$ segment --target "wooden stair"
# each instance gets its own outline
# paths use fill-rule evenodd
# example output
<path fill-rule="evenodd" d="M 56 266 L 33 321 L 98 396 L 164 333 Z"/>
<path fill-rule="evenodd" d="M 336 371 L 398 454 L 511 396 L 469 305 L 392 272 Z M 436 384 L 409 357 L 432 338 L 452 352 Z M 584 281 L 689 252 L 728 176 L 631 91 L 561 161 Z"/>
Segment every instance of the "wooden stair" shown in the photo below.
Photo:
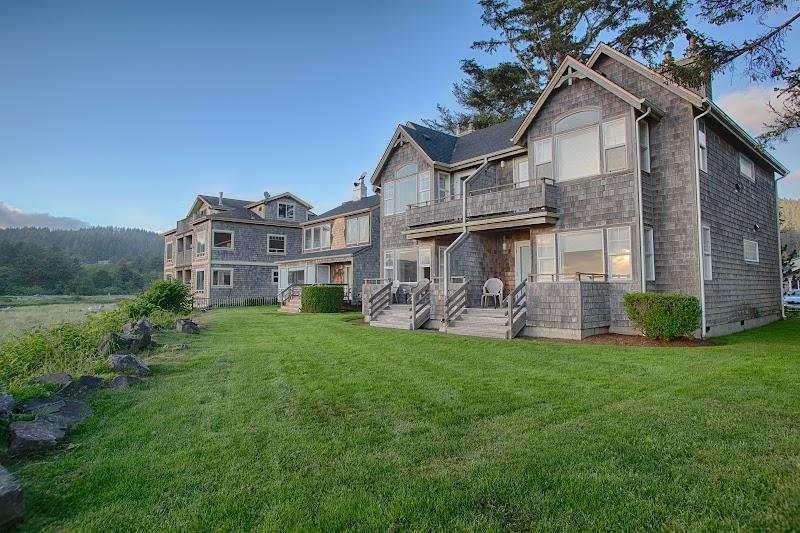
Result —
<path fill-rule="evenodd" d="M 498 309 L 472 308 L 464 308 L 460 316 L 451 322 L 447 329 L 446 333 L 455 335 L 474 336 L 488 338 L 507 339 L 507 325 L 506 310 L 503 308 Z"/>
<path fill-rule="evenodd" d="M 288 300 L 280 306 L 279 310 L 282 312 L 291 313 L 299 313 L 301 309 L 300 308 L 301 303 L 300 298 L 294 297 Z"/>
<path fill-rule="evenodd" d="M 378 315 L 371 318 L 369 324 L 372 326 L 396 329 L 404 329 L 408 330 L 412 329 L 411 318 L 411 310 L 409 304 L 391 304 L 382 309 Z"/>

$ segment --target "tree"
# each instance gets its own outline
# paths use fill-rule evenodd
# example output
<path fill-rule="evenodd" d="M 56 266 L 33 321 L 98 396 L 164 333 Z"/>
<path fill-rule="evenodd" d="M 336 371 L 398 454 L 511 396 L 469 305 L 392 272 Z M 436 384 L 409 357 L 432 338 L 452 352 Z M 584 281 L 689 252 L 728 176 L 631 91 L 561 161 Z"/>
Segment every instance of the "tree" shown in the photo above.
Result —
<path fill-rule="evenodd" d="M 507 48 L 516 60 L 512 62 L 505 62 L 493 67 L 482 67 L 473 59 L 462 60 L 461 68 L 466 78 L 454 85 L 453 93 L 465 112 L 454 112 L 438 105 L 439 118 L 423 121 L 430 127 L 446 131 L 458 126 L 465 127 L 471 122 L 478 127 L 499 123 L 529 110 L 565 56 L 583 58 L 604 38 L 612 37 L 609 44 L 626 53 L 650 60 L 657 56 L 668 42 L 686 29 L 685 12 L 689 0 L 557 0 L 544 2 L 537 0 L 524 0 L 512 6 L 508 0 L 480 0 L 483 23 L 498 33 L 498 37 L 473 43 L 473 49 L 494 53 L 501 48 Z"/>

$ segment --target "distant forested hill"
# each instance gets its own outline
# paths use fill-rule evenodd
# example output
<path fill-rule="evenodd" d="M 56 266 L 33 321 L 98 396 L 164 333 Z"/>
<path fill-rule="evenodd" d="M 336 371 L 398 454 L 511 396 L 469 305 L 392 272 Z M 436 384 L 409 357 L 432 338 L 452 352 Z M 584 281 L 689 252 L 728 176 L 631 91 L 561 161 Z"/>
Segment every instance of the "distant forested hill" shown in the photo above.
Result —
<path fill-rule="evenodd" d="M 93 227 L 79 230 L 54 230 L 39 228 L 22 228 L 0 229 L 0 294 L 17 295 L 40 294 L 130 294 L 140 292 L 162 273 L 163 238 L 159 235 L 145 230 L 107 227 Z"/>
<path fill-rule="evenodd" d="M 800 250 L 800 200 L 794 199 L 781 199 L 779 203 L 781 210 L 781 243 L 787 246 L 788 251 Z"/>

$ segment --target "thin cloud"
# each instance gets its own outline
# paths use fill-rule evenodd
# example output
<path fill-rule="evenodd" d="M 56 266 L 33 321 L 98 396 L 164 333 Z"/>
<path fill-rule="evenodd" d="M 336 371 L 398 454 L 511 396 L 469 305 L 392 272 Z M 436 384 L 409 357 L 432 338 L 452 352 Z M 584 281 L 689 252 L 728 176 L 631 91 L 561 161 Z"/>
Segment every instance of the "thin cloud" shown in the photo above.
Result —
<path fill-rule="evenodd" d="M 717 100 L 718 105 L 749 131 L 756 135 L 763 133 L 766 129 L 765 125 L 772 122 L 774 114 L 769 105 L 770 103 L 777 111 L 784 108 L 784 98 L 778 98 L 777 94 L 773 89 L 766 87 L 753 87 L 746 89 L 735 91 L 720 96 Z"/>
<path fill-rule="evenodd" d="M 53 216 L 47 213 L 26 213 L 22 210 L 4 203 L 0 201 L 0 229 L 26 227 L 35 227 L 55 229 L 66 229 L 71 230 L 89 227 L 90 224 L 75 218 Z"/>

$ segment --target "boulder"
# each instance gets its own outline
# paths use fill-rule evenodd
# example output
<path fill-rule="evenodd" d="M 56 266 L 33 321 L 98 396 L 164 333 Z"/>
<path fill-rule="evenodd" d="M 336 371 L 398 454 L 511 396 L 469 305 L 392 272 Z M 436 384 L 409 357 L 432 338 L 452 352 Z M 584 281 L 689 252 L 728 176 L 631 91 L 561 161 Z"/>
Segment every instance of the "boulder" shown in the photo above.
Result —
<path fill-rule="evenodd" d="M 38 376 L 32 378 L 28 381 L 31 384 L 59 385 L 64 386 L 73 380 L 71 374 L 64 372 L 59 372 L 57 373 L 51 373 Z"/>
<path fill-rule="evenodd" d="M 131 354 L 113 354 L 108 357 L 108 365 L 110 369 L 118 372 L 131 373 L 141 376 L 148 376 L 151 372 L 148 366 L 139 358 Z"/>
<path fill-rule="evenodd" d="M 189 345 L 187 344 L 179 344 L 174 347 L 174 348 L 176 351 L 180 351 L 189 349 Z"/>
<path fill-rule="evenodd" d="M 22 421 L 14 422 L 9 425 L 10 444 L 8 450 L 9 456 L 16 457 L 30 453 L 35 453 L 53 448 L 65 437 L 65 431 L 57 424 L 47 420 L 42 419 L 38 419 L 33 421 Z"/>
<path fill-rule="evenodd" d="M 51 422 L 59 427 L 60 429 L 65 430 L 74 426 L 86 418 L 93 415 L 91 408 L 82 401 L 68 399 L 63 401 L 63 405 L 56 411 L 46 415 L 37 416 L 37 420 L 43 420 Z"/>
<path fill-rule="evenodd" d="M 128 388 L 141 384 L 142 380 L 134 376 L 121 375 L 123 376 L 117 376 L 112 379 L 109 384 L 108 387 L 113 389 Z"/>
<path fill-rule="evenodd" d="M 79 397 L 84 396 L 96 391 L 98 389 L 103 386 L 103 379 L 95 376 L 81 376 L 78 380 L 70 382 L 70 383 L 59 391 L 59 395 L 67 397 Z"/>
<path fill-rule="evenodd" d="M 16 401 L 13 395 L 6 393 L 0 393 L 0 417 L 6 416 L 12 413 L 16 405 Z"/>
<path fill-rule="evenodd" d="M 198 325 L 189 318 L 179 319 L 173 322 L 172 329 L 178 332 L 185 333 L 195 334 L 199 333 L 200 329 Z"/>
<path fill-rule="evenodd" d="M 0 531 L 8 531 L 23 518 L 23 494 L 21 486 L 14 476 L 0 465 Z"/>
<path fill-rule="evenodd" d="M 150 346 L 151 338 L 150 333 L 142 334 L 144 333 L 108 333 L 101 341 L 97 349 L 97 354 L 102 357 L 115 353 L 135 353 L 146 349 Z"/>
<path fill-rule="evenodd" d="M 126 334 L 132 334 L 151 335 L 154 328 L 152 324 L 148 321 L 144 319 L 141 319 L 137 321 L 125 324 L 122 328 L 122 332 Z"/>
<path fill-rule="evenodd" d="M 21 405 L 20 411 L 23 413 L 32 413 L 36 415 L 46 415 L 59 411 L 65 404 L 64 399 L 58 396 L 52 396 L 50 397 L 40 397 L 27 400 Z"/>

